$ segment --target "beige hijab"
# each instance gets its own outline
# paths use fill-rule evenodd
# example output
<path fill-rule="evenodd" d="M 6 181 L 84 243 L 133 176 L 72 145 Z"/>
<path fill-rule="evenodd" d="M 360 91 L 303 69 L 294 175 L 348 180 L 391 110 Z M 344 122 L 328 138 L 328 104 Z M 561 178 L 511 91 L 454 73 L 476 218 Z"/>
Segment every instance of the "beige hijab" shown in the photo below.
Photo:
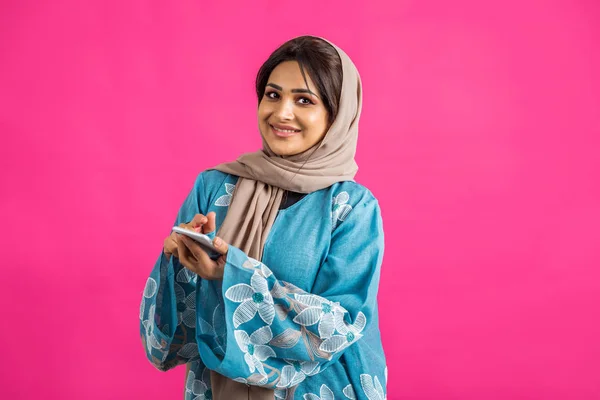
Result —
<path fill-rule="evenodd" d="M 234 162 L 217 165 L 214 169 L 240 177 L 238 181 L 227 215 L 217 235 L 229 243 L 239 248 L 254 259 L 261 260 L 265 241 L 273 224 L 278 211 L 285 191 L 308 193 L 326 188 L 337 182 L 353 180 L 358 168 L 354 159 L 357 145 L 358 125 L 362 103 L 362 90 L 360 76 L 354 64 L 344 51 L 328 41 L 336 49 L 342 62 L 343 76 L 340 102 L 336 118 L 321 142 L 314 147 L 298 155 L 283 157 L 276 155 L 263 138 L 263 150 L 242 155 Z M 247 399 L 274 399 L 272 390 L 253 386 L 249 387 L 211 371 L 211 383 L 214 400 Z"/>
<path fill-rule="evenodd" d="M 337 182 L 353 180 L 358 168 L 354 159 L 356 151 L 358 132 L 358 125 L 362 103 L 362 92 L 360 76 L 354 64 L 344 51 L 327 41 L 336 49 L 341 59 L 343 72 L 342 87 L 338 114 L 317 149 L 311 148 L 297 155 L 285 157 L 274 154 L 263 137 L 263 150 L 242 155 L 234 162 L 217 165 L 214 169 L 240 177 L 237 184 L 227 215 L 217 235 L 247 253 L 250 257 L 261 260 L 265 241 L 279 209 L 284 191 L 308 193 L 326 188 Z"/>

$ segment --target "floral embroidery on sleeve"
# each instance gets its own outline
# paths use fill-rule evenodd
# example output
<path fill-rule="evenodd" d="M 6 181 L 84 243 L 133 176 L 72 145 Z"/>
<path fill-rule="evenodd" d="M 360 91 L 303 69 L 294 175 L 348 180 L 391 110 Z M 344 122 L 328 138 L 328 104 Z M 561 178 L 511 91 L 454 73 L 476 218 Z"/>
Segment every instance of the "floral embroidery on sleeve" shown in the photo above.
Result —
<path fill-rule="evenodd" d="M 223 305 L 220 301 L 214 309 L 212 319 L 212 324 L 199 316 L 196 317 L 198 322 L 197 330 L 199 334 L 211 336 L 214 340 L 214 346 L 212 349 L 215 353 L 222 356 L 225 354 L 226 344 L 226 334 L 227 336 L 225 317 L 223 311 Z"/>
<path fill-rule="evenodd" d="M 144 319 L 144 312 L 146 305 L 146 299 L 151 299 L 157 294 L 157 283 L 153 278 L 149 277 L 145 286 L 140 311 L 140 317 L 144 331 L 144 335 L 143 340 L 148 354 L 152 355 L 155 365 L 157 365 L 164 361 L 168 355 L 167 346 L 165 342 L 158 339 L 155 334 L 154 329 L 156 328 L 155 319 L 155 314 L 156 306 L 153 304 L 149 307 L 147 319 Z M 157 354 L 160 357 L 156 357 Z"/>
<path fill-rule="evenodd" d="M 272 348 L 267 345 L 273 336 L 270 326 L 265 326 L 248 335 L 244 330 L 238 330 L 234 331 L 235 338 L 238 345 L 244 354 L 244 358 L 251 372 L 257 371 L 263 376 L 267 376 L 262 362 L 271 357 L 275 357 L 276 355 Z"/>
<path fill-rule="evenodd" d="M 368 374 L 361 374 L 360 377 L 361 386 L 364 393 L 368 400 L 386 400 L 387 396 L 385 395 L 383 387 L 380 382 L 377 376 L 374 377 Z M 357 399 L 355 392 L 352 386 L 350 384 L 343 388 L 343 393 L 347 399 L 353 400 Z M 387 384 L 387 365 L 384 371 L 385 381 Z"/>
<path fill-rule="evenodd" d="M 180 283 L 196 283 L 198 275 L 190 270 L 186 268 L 181 268 L 176 277 L 176 281 Z"/>
<path fill-rule="evenodd" d="M 193 400 L 206 400 L 212 399 L 212 393 L 210 379 L 210 371 L 208 368 L 204 368 L 201 374 L 200 379 L 196 379 L 194 368 L 191 368 L 188 374 L 186 385 L 186 394 L 191 394 Z"/>
<path fill-rule="evenodd" d="M 334 353 L 339 351 L 347 347 L 359 339 L 362 335 L 361 333 L 366 324 L 366 316 L 361 312 L 359 312 L 355 320 L 354 324 L 350 325 L 346 324 L 343 320 L 343 314 L 339 313 L 335 314 L 335 329 L 338 331 L 339 335 L 334 335 L 328 338 L 321 344 L 320 349 L 325 352 Z"/>
<path fill-rule="evenodd" d="M 293 321 L 304 326 L 311 326 L 318 323 L 318 328 L 319 334 L 322 339 L 326 339 L 331 337 L 335 329 L 334 320 L 334 314 L 344 312 L 338 302 L 334 303 L 314 295 L 306 295 L 296 294 L 295 299 L 301 304 L 307 307 L 296 316 Z"/>
<path fill-rule="evenodd" d="M 360 374 L 360 380 L 362 388 L 365 394 L 369 400 L 385 400 L 386 398 L 383 388 L 377 376 L 373 377 L 367 374 Z"/>
<path fill-rule="evenodd" d="M 351 384 L 350 384 L 343 388 L 343 393 L 346 397 L 347 398 L 351 400 L 356 400 L 356 395 L 353 388 Z"/>
<path fill-rule="evenodd" d="M 293 399 L 293 395 L 292 391 L 296 388 L 291 388 L 293 389 L 275 389 L 274 394 L 274 398 L 277 400 L 282 400 Z"/>
<path fill-rule="evenodd" d="M 231 286 L 225 293 L 225 298 L 235 303 L 240 303 L 230 317 L 233 321 L 234 327 L 238 328 L 255 317 L 257 313 L 266 325 L 258 329 L 251 334 L 242 328 L 234 330 L 234 336 L 249 370 L 249 376 L 235 379 L 240 382 L 267 385 L 279 390 L 278 395 L 283 396 L 283 389 L 293 388 L 310 376 L 320 373 L 322 363 L 332 359 L 334 354 L 348 347 L 362 337 L 361 333 L 366 325 L 366 317 L 362 312 L 358 312 L 353 324 L 347 323 L 344 319 L 348 312 L 337 302 L 333 302 L 317 295 L 308 293 L 289 283 L 275 279 L 271 272 L 264 264 L 248 257 L 243 263 L 242 268 L 253 271 L 249 284 L 241 283 Z M 292 360 L 284 358 L 276 359 L 274 348 L 287 349 L 293 348 L 300 343 L 304 344 L 310 360 Z M 283 325 L 283 331 L 274 337 L 271 327 L 275 319 L 276 313 L 280 321 L 287 320 L 294 323 L 288 326 Z M 329 399 L 329 388 L 325 387 L 320 395 L 308 399 Z M 295 313 L 294 317 L 287 315 L 291 312 Z M 278 304 L 274 304 L 274 299 L 278 299 Z"/>
<path fill-rule="evenodd" d="M 273 322 L 275 312 L 273 298 L 268 288 L 267 280 L 256 270 L 251 279 L 251 285 L 243 284 L 238 284 L 231 287 L 225 292 L 225 297 L 230 300 L 237 303 L 241 303 L 235 311 L 233 317 L 234 327 L 237 328 L 242 324 L 250 320 L 255 316 L 257 312 L 262 320 L 269 325 Z"/>
<path fill-rule="evenodd" d="M 244 268 L 252 270 L 260 270 L 261 275 L 265 278 L 271 277 L 272 273 L 271 271 L 268 267 L 262 263 L 254 259 L 250 258 L 247 259 L 242 265 Z"/>
<path fill-rule="evenodd" d="M 232 380 L 248 385 L 255 385 L 259 386 L 264 385 L 268 382 L 268 376 L 264 376 L 259 374 L 254 374 L 247 378 L 249 379 L 239 377 Z"/>
<path fill-rule="evenodd" d="M 304 400 L 334 400 L 335 398 L 333 393 L 326 384 L 322 384 L 320 388 L 320 396 L 310 393 L 304 395 Z"/>
<path fill-rule="evenodd" d="M 230 205 L 235 189 L 235 185 L 227 183 L 225 183 L 226 194 L 221 196 L 216 200 L 215 205 L 215 206 L 226 207 Z"/>
<path fill-rule="evenodd" d="M 143 293 L 142 301 L 140 305 L 140 320 L 143 320 L 143 316 L 146 305 L 145 306 L 146 299 L 150 299 L 156 294 L 157 288 L 157 283 L 153 278 L 149 277 L 147 280 Z"/>
<path fill-rule="evenodd" d="M 310 361 L 302 362 L 286 360 L 284 361 L 289 364 L 282 368 L 281 378 L 276 386 L 279 388 L 283 388 L 292 387 L 297 385 L 306 379 L 307 376 L 312 376 L 316 374 L 321 370 L 318 362 Z"/>
<path fill-rule="evenodd" d="M 339 194 L 333 198 L 333 206 L 331 215 L 332 221 L 332 230 L 335 230 L 339 223 L 345 220 L 345 219 L 352 209 L 352 205 L 347 204 L 350 198 L 348 193 L 344 191 Z"/>
<path fill-rule="evenodd" d="M 174 288 L 176 296 L 177 311 L 178 323 L 182 323 L 186 326 L 192 328 L 196 328 L 196 290 L 192 291 L 189 295 L 186 296 L 185 291 L 179 284 L 175 283 Z"/>

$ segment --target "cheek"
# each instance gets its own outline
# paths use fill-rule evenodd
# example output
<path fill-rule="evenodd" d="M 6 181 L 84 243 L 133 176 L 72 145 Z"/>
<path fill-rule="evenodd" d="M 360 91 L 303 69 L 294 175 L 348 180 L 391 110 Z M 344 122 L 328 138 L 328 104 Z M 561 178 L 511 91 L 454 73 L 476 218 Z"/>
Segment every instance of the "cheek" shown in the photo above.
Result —
<path fill-rule="evenodd" d="M 258 117 L 261 122 L 270 114 L 268 106 L 264 105 L 264 103 L 261 103 L 258 108 L 257 113 Z"/>
<path fill-rule="evenodd" d="M 327 115 L 322 113 L 315 113 L 307 117 L 306 122 L 310 128 L 312 135 L 324 135 L 327 129 Z"/>

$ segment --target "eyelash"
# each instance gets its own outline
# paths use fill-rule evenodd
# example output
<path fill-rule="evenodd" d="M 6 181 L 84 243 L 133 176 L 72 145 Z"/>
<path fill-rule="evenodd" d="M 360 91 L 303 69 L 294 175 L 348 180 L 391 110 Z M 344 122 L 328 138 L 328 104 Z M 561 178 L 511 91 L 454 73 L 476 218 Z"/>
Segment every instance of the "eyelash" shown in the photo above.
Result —
<path fill-rule="evenodd" d="M 277 99 L 270 96 L 273 94 L 279 97 L 279 95 L 277 92 L 271 91 L 267 91 L 269 92 L 265 92 L 265 97 L 266 97 L 271 100 L 274 100 Z M 314 105 L 315 103 L 307 97 L 300 97 L 299 100 L 300 100 L 304 99 L 308 101 L 308 103 L 299 103 L 302 105 Z"/>

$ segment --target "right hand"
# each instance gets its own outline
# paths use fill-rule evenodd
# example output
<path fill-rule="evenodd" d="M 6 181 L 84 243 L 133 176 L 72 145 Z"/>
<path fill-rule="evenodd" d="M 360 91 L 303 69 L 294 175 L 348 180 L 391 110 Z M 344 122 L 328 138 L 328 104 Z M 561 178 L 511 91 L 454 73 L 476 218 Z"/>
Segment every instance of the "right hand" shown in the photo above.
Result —
<path fill-rule="evenodd" d="M 196 214 L 192 220 L 192 221 L 187 224 L 181 223 L 179 227 L 195 231 L 200 233 L 207 234 L 214 231 L 216 227 L 215 218 L 217 213 L 213 212 L 209 212 L 205 217 L 203 214 Z M 163 251 L 168 260 L 172 254 L 173 255 L 178 258 L 178 242 L 177 233 L 172 232 L 164 241 Z"/>

